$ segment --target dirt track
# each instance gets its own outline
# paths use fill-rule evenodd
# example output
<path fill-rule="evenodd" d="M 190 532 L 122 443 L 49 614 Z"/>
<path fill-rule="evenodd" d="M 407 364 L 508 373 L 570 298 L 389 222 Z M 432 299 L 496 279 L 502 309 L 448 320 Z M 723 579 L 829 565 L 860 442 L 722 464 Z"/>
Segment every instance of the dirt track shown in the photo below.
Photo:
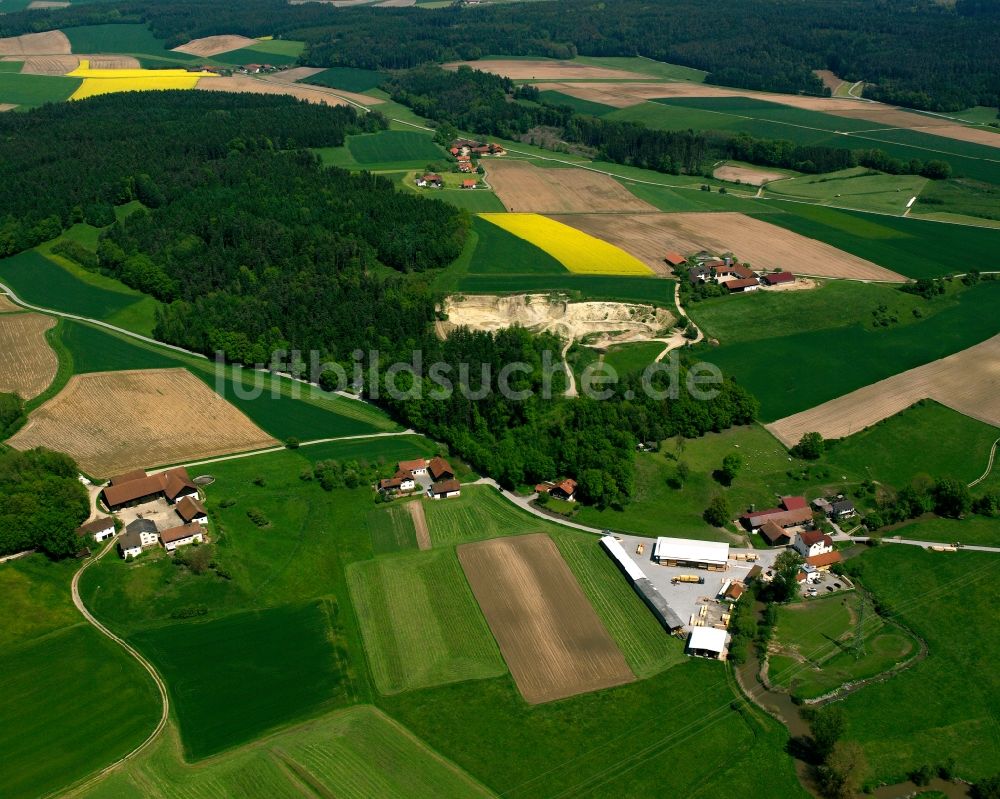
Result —
<path fill-rule="evenodd" d="M 69 40 L 62 31 L 49 31 L 43 33 L 25 34 L 20 36 L 0 39 L 0 56 L 13 55 L 49 55 L 68 54 L 72 52 Z"/>
<path fill-rule="evenodd" d="M 173 51 L 185 53 L 196 56 L 207 57 L 251 46 L 258 43 L 257 40 L 239 35 L 217 35 L 192 40 L 183 45 L 173 48 Z"/>
<path fill-rule="evenodd" d="M 508 211 L 542 213 L 583 213 L 603 211 L 639 212 L 656 210 L 653 206 L 637 198 L 610 176 L 576 168 L 560 168 L 542 169 L 524 161 L 492 159 L 486 165 L 488 180 Z"/>
<path fill-rule="evenodd" d="M 0 392 L 17 393 L 24 399 L 31 399 L 42 393 L 51 383 L 56 374 L 58 363 L 57 357 L 45 338 L 45 332 L 55 326 L 57 320 L 53 317 L 32 313 L 6 313 L 0 316 Z M 1 295 L 0 311 L 10 311 L 7 300 L 6 295 Z"/>
<path fill-rule="evenodd" d="M 467 66 L 473 69 L 505 76 L 515 80 L 542 80 L 553 79 L 576 80 L 615 80 L 630 79 L 639 80 L 648 79 L 648 75 L 612 68 L 584 65 L 570 61 L 505 59 L 486 59 L 475 61 L 452 62 L 444 65 L 444 69 L 456 69 L 460 66 Z"/>
<path fill-rule="evenodd" d="M 423 500 L 419 498 L 418 499 L 407 503 L 406 507 L 412 518 L 415 530 L 418 549 L 423 550 L 428 550 L 432 548 L 432 543 L 424 511 Z"/>
<path fill-rule="evenodd" d="M 919 400 L 929 398 L 973 418 L 1000 427 L 1000 334 L 987 341 L 943 359 L 899 374 L 807 410 L 769 424 L 767 428 L 787 446 L 795 445 L 805 432 L 819 432 L 825 438 L 839 438 L 847 436 L 900 412 Z"/>
<path fill-rule="evenodd" d="M 752 168 L 726 165 L 715 169 L 713 175 L 716 179 L 721 180 L 741 183 L 754 186 L 760 186 L 772 181 L 783 179 L 788 176 L 778 172 L 770 172 L 764 169 Z"/>
<path fill-rule="evenodd" d="M 866 260 L 755 218 L 732 212 L 710 213 L 663 213 L 630 215 L 580 214 L 552 217 L 557 220 L 620 247 L 660 273 L 669 272 L 663 260 L 664 253 L 672 250 L 687 254 L 705 250 L 719 254 L 731 252 L 757 270 L 785 269 L 796 274 L 893 282 L 905 282 L 904 277 Z"/>
<path fill-rule="evenodd" d="M 480 605 L 522 695 L 529 704 L 536 704 L 631 682 L 635 679 L 622 654 L 595 612 L 551 539 L 544 533 L 492 540 L 459 546 L 457 554 L 475 596 Z"/>
<path fill-rule="evenodd" d="M 438 332 L 443 336 L 459 325 L 478 330 L 494 331 L 516 324 L 530 330 L 551 332 L 571 341 L 585 339 L 594 346 L 653 340 L 662 337 L 674 322 L 674 316 L 668 311 L 648 305 L 596 301 L 588 302 L 572 302 L 562 299 L 553 299 L 544 294 L 502 295 L 464 295 L 448 297 L 443 308 L 449 318 L 447 322 L 438 323 Z"/>
<path fill-rule="evenodd" d="M 44 446 L 70 453 L 88 475 L 101 476 L 163 464 L 176 463 L 272 446 L 279 443 L 255 425 L 251 420 L 185 369 L 159 369 L 74 375 L 58 395 L 31 413 L 28 423 L 8 442 L 20 450 Z"/>

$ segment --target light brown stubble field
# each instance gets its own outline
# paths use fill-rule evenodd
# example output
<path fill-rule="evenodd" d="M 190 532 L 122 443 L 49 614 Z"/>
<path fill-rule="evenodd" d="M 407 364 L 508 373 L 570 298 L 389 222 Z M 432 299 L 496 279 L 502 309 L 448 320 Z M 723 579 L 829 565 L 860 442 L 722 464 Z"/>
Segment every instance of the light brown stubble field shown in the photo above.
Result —
<path fill-rule="evenodd" d="M 1000 428 L 1000 334 L 977 345 L 945 358 L 901 373 L 812 408 L 769 424 L 767 428 L 787 446 L 793 446 L 806 432 L 818 432 L 825 438 L 843 438 L 904 410 L 921 399 L 930 398 L 959 412 Z"/>
<path fill-rule="evenodd" d="M 0 320 L 0 392 L 19 394 L 24 399 L 30 399 L 39 395 L 50 385 L 56 374 L 58 366 L 57 356 L 45 339 L 45 332 L 55 326 L 56 318 L 34 313 L 2 313 Z M 8 304 L 16 309 L 5 295 L 0 295 L 0 311 L 9 311 Z"/>
<path fill-rule="evenodd" d="M 704 213 L 661 213 L 626 215 L 598 214 L 571 214 L 551 217 L 619 247 L 662 274 L 670 273 L 662 258 L 668 250 L 690 254 L 704 249 L 717 254 L 731 252 L 757 270 L 772 271 L 777 268 L 805 275 L 891 282 L 904 282 L 906 278 L 878 265 L 825 244 L 752 217 L 732 212 L 708 212 Z"/>
<path fill-rule="evenodd" d="M 40 33 L 26 34 L 16 37 L 0 38 L 0 56 L 14 55 L 18 56 L 29 55 L 41 55 L 70 54 L 72 51 L 70 42 L 63 32 L 57 30 Z"/>
<path fill-rule="evenodd" d="M 195 39 L 172 49 L 174 51 L 202 57 L 208 57 L 258 44 L 257 40 L 239 35 L 218 35 Z"/>
<path fill-rule="evenodd" d="M 458 546 L 457 553 L 465 574 L 523 697 L 531 705 L 632 682 L 635 678 L 622 654 L 597 615 L 551 539 L 545 533 L 491 540 Z"/>
<path fill-rule="evenodd" d="M 461 66 L 468 66 L 475 70 L 506 76 L 514 80 L 546 80 L 550 79 L 575 80 L 644 80 L 648 75 L 613 68 L 585 65 L 570 61 L 562 61 L 542 59 L 534 60 L 508 59 L 485 59 L 476 61 L 453 62 L 444 65 L 445 69 L 456 69 Z"/>
<path fill-rule="evenodd" d="M 28 422 L 9 442 L 15 448 L 24 450 L 39 446 L 65 451 L 72 456 L 86 473 L 97 477 L 160 465 L 180 463 L 276 445 L 277 441 L 259 428 L 247 417 L 187 370 L 176 368 L 84 374 L 73 376 L 59 394 L 31 413 Z"/>
<path fill-rule="evenodd" d="M 418 549 L 423 550 L 428 550 L 432 548 L 432 543 L 424 511 L 423 500 L 419 498 L 414 501 L 408 502 L 405 506 L 410 514 L 414 525 Z"/>
<path fill-rule="evenodd" d="M 489 183 L 508 211 L 540 213 L 581 213 L 607 211 L 635 212 L 656 211 L 654 207 L 631 194 L 626 188 L 608 175 L 577 168 L 542 169 L 524 161 L 492 159 L 485 164 Z"/>

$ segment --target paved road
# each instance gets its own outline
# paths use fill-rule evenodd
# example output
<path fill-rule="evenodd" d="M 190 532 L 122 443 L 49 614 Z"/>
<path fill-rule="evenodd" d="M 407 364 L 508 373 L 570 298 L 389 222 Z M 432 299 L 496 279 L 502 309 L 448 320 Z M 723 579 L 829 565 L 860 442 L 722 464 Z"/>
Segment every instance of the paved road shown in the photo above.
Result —
<path fill-rule="evenodd" d="M 583 525 L 547 514 L 530 504 L 530 502 L 538 497 L 537 492 L 527 496 L 519 496 L 505 489 L 501 490 L 499 484 L 491 478 L 485 477 L 474 482 L 475 485 L 489 485 L 499 490 L 506 499 L 530 513 L 547 521 L 580 530 L 586 532 L 601 535 L 605 534 L 603 529 Z"/>
<path fill-rule="evenodd" d="M 998 445 L 1000 445 L 1000 439 L 997 439 L 993 444 L 990 453 L 987 466 L 983 474 L 978 478 L 967 485 L 970 488 L 980 483 L 988 477 L 993 467 Z"/>
<path fill-rule="evenodd" d="M 115 546 L 114 536 L 98 555 L 87 560 L 79 570 L 74 574 L 71 585 L 72 601 L 86 621 L 104 635 L 122 648 L 139 662 L 151 676 L 161 697 L 162 709 L 161 716 L 156 726 L 149 736 L 133 750 L 74 787 L 74 793 L 92 784 L 123 764 L 137 756 L 153 743 L 166 727 L 168 721 L 170 704 L 166 685 L 151 663 L 129 644 L 113 633 L 95 618 L 85 606 L 79 593 L 79 580 L 83 573 L 107 554 Z M 66 791 L 62 788 L 60 794 Z"/>

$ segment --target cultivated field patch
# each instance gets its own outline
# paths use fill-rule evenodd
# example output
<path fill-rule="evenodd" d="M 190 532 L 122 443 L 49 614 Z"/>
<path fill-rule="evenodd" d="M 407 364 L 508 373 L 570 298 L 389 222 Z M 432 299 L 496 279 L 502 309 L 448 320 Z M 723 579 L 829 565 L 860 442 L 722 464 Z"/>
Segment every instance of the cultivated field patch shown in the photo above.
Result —
<path fill-rule="evenodd" d="M 713 177 L 719 180 L 742 183 L 754 186 L 759 186 L 772 181 L 780 180 L 787 177 L 785 173 L 763 169 L 730 165 L 725 165 L 714 170 Z"/>
<path fill-rule="evenodd" d="M 406 509 L 410 516 L 414 527 L 417 545 L 419 550 L 428 550 L 432 548 L 432 543 L 424 511 L 424 503 L 420 500 L 406 504 Z"/>
<path fill-rule="evenodd" d="M 536 704 L 632 682 L 635 678 L 619 649 L 591 605 L 551 539 L 546 534 L 503 538 L 457 547 L 459 560 L 522 695 L 529 704 Z"/>
<path fill-rule="evenodd" d="M 0 292 L 0 313 L 17 312 L 22 310 L 22 308 L 12 301 L 8 295 Z"/>
<path fill-rule="evenodd" d="M 206 71 L 192 72 L 182 69 L 153 69 L 99 68 L 88 59 L 81 59 L 78 67 L 68 74 L 68 77 L 82 78 L 83 82 L 69 99 L 78 100 L 103 94 L 132 91 L 194 89 L 202 78 L 219 79 L 215 73 Z"/>
<path fill-rule="evenodd" d="M 58 367 L 58 359 L 45 338 L 45 332 L 55 326 L 56 318 L 32 313 L 8 313 L 0 316 L 0 385 L 0 392 L 13 392 L 25 399 L 30 399 L 40 394 L 51 384 Z M 3 294 L 4 300 L 0 304 L 0 311 L 9 310 L 2 307 L 7 298 Z"/>
<path fill-rule="evenodd" d="M 387 506 L 375 508 L 367 514 L 367 524 L 374 554 L 379 555 L 417 548 L 415 521 L 408 508 L 403 503 L 394 503 Z"/>
<path fill-rule="evenodd" d="M 549 213 L 588 213 L 606 211 L 639 212 L 656 210 L 653 206 L 636 197 L 609 175 L 577 168 L 541 169 L 525 161 L 493 159 L 486 165 L 487 179 L 507 210 L 514 212 Z"/>
<path fill-rule="evenodd" d="M 27 424 L 11 439 L 10 444 L 19 450 L 42 446 L 69 452 L 88 475 L 103 476 L 160 464 L 177 463 L 270 446 L 279 443 L 187 370 L 177 368 L 84 374 L 73 376 L 61 392 L 32 413 Z"/>
<path fill-rule="evenodd" d="M 239 35 L 215 35 L 196 39 L 171 49 L 175 52 L 180 52 L 201 57 L 208 57 L 257 44 L 257 40 Z"/>
<path fill-rule="evenodd" d="M 352 601 L 358 616 L 369 662 L 378 689 L 384 694 L 472 679 L 495 677 L 506 672 L 504 662 L 472 594 L 453 551 L 449 548 L 351 564 L 346 570 Z"/>
<path fill-rule="evenodd" d="M 648 277 L 652 270 L 642 261 L 599 236 L 595 237 L 575 225 L 565 224 L 555 219 L 531 213 L 501 213 L 497 214 L 480 214 L 482 218 L 525 240 L 550 254 L 572 272 L 591 275 L 608 275 Z M 613 215 L 596 215 L 605 217 L 613 222 L 621 217 Z M 562 219 L 573 220 L 576 215 L 568 215 Z"/>
<path fill-rule="evenodd" d="M 473 69 L 505 76 L 515 80 L 647 80 L 649 75 L 625 70 L 599 66 L 591 66 L 572 61 L 539 59 L 486 59 L 473 61 L 445 63 L 444 68 L 454 70 L 461 66 L 467 66 Z"/>
<path fill-rule="evenodd" d="M 826 438 L 843 438 L 902 411 L 921 399 L 929 398 L 968 416 L 1000 428 L 1000 334 L 980 344 L 931 363 L 898 374 L 807 410 L 787 417 L 767 425 L 768 429 L 786 445 L 794 445 L 805 432 L 819 432 Z"/>
<path fill-rule="evenodd" d="M 624 215 L 578 214 L 552 217 L 558 221 L 624 249 L 649 267 L 667 273 L 663 254 L 671 250 L 687 254 L 705 250 L 719 254 L 731 252 L 757 270 L 781 269 L 807 275 L 893 282 L 904 282 L 905 278 L 874 263 L 752 217 L 737 213 L 692 213 Z"/>
<path fill-rule="evenodd" d="M 600 301 L 571 302 L 564 296 L 541 294 L 516 295 L 458 295 L 447 298 L 443 306 L 449 321 L 438 323 L 439 332 L 446 334 L 456 327 L 465 326 L 477 330 L 499 330 L 516 324 L 537 332 L 545 331 L 573 340 L 586 339 L 590 346 L 604 346 L 614 343 L 645 341 L 667 335 L 675 320 L 669 311 L 653 306 Z"/>
<path fill-rule="evenodd" d="M 0 56 L 54 55 L 59 54 L 70 54 L 72 50 L 69 40 L 63 32 L 59 31 L 47 31 L 49 32 L 26 34 L 20 36 L 5 38 L 0 38 Z"/>

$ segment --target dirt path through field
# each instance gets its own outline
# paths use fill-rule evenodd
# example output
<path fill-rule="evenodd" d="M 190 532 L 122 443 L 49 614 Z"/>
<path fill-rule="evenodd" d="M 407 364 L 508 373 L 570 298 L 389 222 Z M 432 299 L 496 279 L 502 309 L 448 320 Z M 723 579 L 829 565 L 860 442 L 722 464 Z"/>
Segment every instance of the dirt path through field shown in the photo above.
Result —
<path fill-rule="evenodd" d="M 930 398 L 959 412 L 1000 428 L 1000 333 L 985 342 L 934 362 L 912 369 L 767 425 L 768 429 L 787 446 L 793 446 L 806 432 L 818 432 L 825 438 L 840 438 L 848 436 L 904 410 L 921 399 Z"/>
<path fill-rule="evenodd" d="M 407 502 L 406 507 L 410 514 L 414 524 L 416 534 L 416 538 L 419 550 L 428 550 L 432 548 L 432 543 L 424 511 L 423 500 L 418 498 L 415 501 Z"/>

